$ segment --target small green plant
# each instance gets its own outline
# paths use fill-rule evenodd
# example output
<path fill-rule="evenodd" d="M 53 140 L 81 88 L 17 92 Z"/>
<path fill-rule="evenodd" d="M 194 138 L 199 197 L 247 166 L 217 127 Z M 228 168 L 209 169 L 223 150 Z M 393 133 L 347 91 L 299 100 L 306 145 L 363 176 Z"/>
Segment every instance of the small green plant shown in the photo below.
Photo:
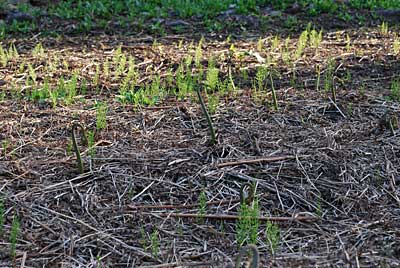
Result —
<path fill-rule="evenodd" d="M 314 28 L 310 33 L 309 36 L 309 40 L 310 46 L 316 49 L 316 53 L 317 52 L 320 45 L 322 41 L 322 31 L 321 29 L 318 33 Z"/>
<path fill-rule="evenodd" d="M 199 196 L 199 212 L 198 212 L 201 217 L 200 220 L 202 224 L 204 222 L 204 218 L 203 217 L 205 216 L 207 203 L 207 198 L 206 194 L 204 190 L 202 190 Z"/>
<path fill-rule="evenodd" d="M 316 207 L 316 215 L 320 217 L 322 217 L 322 212 L 323 214 L 322 207 L 322 198 L 320 194 L 317 196 Z"/>
<path fill-rule="evenodd" d="M 215 90 L 217 87 L 219 83 L 218 74 L 219 76 L 219 69 L 215 67 L 215 64 L 213 59 L 211 58 L 209 61 L 209 65 L 207 70 L 206 79 L 206 84 L 211 92 Z"/>
<path fill-rule="evenodd" d="M 5 211 L 4 200 L 3 196 L 0 195 L 0 237 L 2 236 L 4 227 L 5 219 Z"/>
<path fill-rule="evenodd" d="M 387 22 L 384 22 L 384 20 L 380 26 L 380 32 L 381 34 L 386 36 L 387 34 L 388 36 L 388 26 Z"/>
<path fill-rule="evenodd" d="M 88 150 L 89 155 L 92 159 L 94 158 L 96 153 L 95 144 L 95 132 L 93 131 L 87 131 Z"/>
<path fill-rule="evenodd" d="M 278 225 L 268 221 L 266 227 L 266 234 L 268 243 L 269 243 L 271 254 L 274 254 L 278 246 L 280 239 L 280 229 Z"/>
<path fill-rule="evenodd" d="M 45 52 L 43 47 L 41 43 L 38 43 L 34 48 L 31 53 L 33 57 L 43 57 Z"/>
<path fill-rule="evenodd" d="M 215 114 L 216 111 L 219 103 L 219 96 L 216 94 L 209 94 L 208 97 L 208 110 L 210 114 Z"/>
<path fill-rule="evenodd" d="M 320 67 L 317 63 L 316 68 L 317 75 L 316 86 L 316 90 L 318 93 L 320 85 L 320 80 L 321 72 Z"/>
<path fill-rule="evenodd" d="M 349 52 L 351 51 L 352 47 L 351 43 L 351 39 L 349 35 L 350 34 L 346 34 L 346 51 Z"/>
<path fill-rule="evenodd" d="M 157 229 L 154 229 L 150 236 L 150 245 L 151 251 L 153 256 L 156 257 L 159 255 L 160 249 L 160 244 L 159 233 Z"/>
<path fill-rule="evenodd" d="M 0 45 L 0 60 L 2 67 L 6 67 L 9 60 L 8 52 Z"/>
<path fill-rule="evenodd" d="M 334 59 L 329 59 L 328 62 L 326 71 L 324 77 L 324 88 L 326 93 L 331 93 L 333 101 L 336 101 L 336 92 L 334 86 L 334 76 L 336 63 Z"/>
<path fill-rule="evenodd" d="M 106 119 L 108 108 L 107 103 L 99 102 L 97 102 L 96 107 L 96 129 L 100 131 L 101 130 L 106 128 L 107 124 L 107 117 Z"/>
<path fill-rule="evenodd" d="M 396 53 L 396 55 L 400 53 L 400 37 L 397 36 L 397 38 L 396 36 L 393 42 L 393 51 L 395 55 Z"/>
<path fill-rule="evenodd" d="M 2 146 L 3 156 L 5 159 L 7 155 L 8 148 L 10 144 L 9 140 L 5 139 L 7 140 L 3 140 L 2 142 Z"/>
<path fill-rule="evenodd" d="M 65 83 L 66 97 L 65 101 L 67 105 L 68 105 L 74 102 L 74 99 L 77 95 L 78 79 L 78 75 L 75 71 L 72 76 L 70 80 Z"/>
<path fill-rule="evenodd" d="M 259 221 L 259 217 L 260 213 L 258 201 L 255 197 L 255 189 L 253 185 L 250 185 L 248 191 L 249 191 L 248 195 L 248 199 L 244 192 L 246 187 L 241 186 L 241 200 L 239 209 L 238 213 L 239 215 L 239 219 L 236 225 L 236 236 L 237 244 L 239 247 L 243 246 L 246 242 L 252 244 L 257 244 L 258 231 L 260 222 Z M 247 186 L 248 184 L 243 185 Z"/>
<path fill-rule="evenodd" d="M 400 102 L 400 79 L 396 79 L 392 81 L 391 84 L 390 91 L 391 89 L 391 96 L 392 100 Z"/>
<path fill-rule="evenodd" d="M 16 247 L 19 231 L 20 233 L 20 224 L 17 216 L 15 214 L 13 217 L 11 229 L 10 234 L 10 254 L 13 260 L 15 261 L 16 255 Z"/>
<path fill-rule="evenodd" d="M 299 59 L 302 56 L 303 52 L 307 45 L 309 34 L 310 33 L 306 30 L 301 33 L 301 34 L 298 41 L 297 46 L 295 53 L 295 59 Z"/>

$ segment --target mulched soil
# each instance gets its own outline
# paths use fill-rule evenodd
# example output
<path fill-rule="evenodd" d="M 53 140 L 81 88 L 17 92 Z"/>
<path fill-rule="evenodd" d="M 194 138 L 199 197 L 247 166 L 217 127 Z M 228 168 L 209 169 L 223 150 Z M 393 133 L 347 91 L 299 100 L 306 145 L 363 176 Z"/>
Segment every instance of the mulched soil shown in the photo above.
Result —
<path fill-rule="evenodd" d="M 94 62 L 103 63 L 120 44 L 125 54 L 134 56 L 143 83 L 154 73 L 164 74 L 172 67 L 174 71 L 185 56 L 193 53 L 198 41 L 187 35 L 168 35 L 158 39 L 148 36 L 103 36 L 47 38 L 33 37 L 4 40 L 3 48 L 13 42 L 21 55 L 0 70 L 7 96 L 0 104 L 0 139 L 9 143 L 0 150 L 0 192 L 5 201 L 5 219 L 4 232 L 0 234 L 0 267 L 141 267 L 233 267 L 237 252 L 235 218 L 226 215 L 237 216 L 241 184 L 254 181 L 262 216 L 280 225 L 281 234 L 278 248 L 271 254 L 264 220 L 259 228 L 258 245 L 262 267 L 400 267 L 400 178 L 399 103 L 389 99 L 391 82 L 400 76 L 400 55 L 394 55 L 392 47 L 396 32 L 381 35 L 376 27 L 326 32 L 317 54 L 313 48 L 307 48 L 304 55 L 290 67 L 285 64 L 278 51 L 268 51 L 273 41 L 271 35 L 263 40 L 264 49 L 259 55 L 276 57 L 276 68 L 282 76 L 275 81 L 280 111 L 273 111 L 269 98 L 258 101 L 252 95 L 251 88 L 258 64 L 256 57 L 244 53 L 243 57 L 229 56 L 231 44 L 240 52 L 256 51 L 259 35 L 233 38 L 229 44 L 224 38 L 206 36 L 203 46 L 203 65 L 207 66 L 207 57 L 216 56 L 221 78 L 226 78 L 230 66 L 238 90 L 237 96 L 228 95 L 222 98 L 216 112 L 212 117 L 218 133 L 218 145 L 209 145 L 207 124 L 200 107 L 194 98 L 179 100 L 172 96 L 153 107 L 123 105 L 115 100 L 120 82 L 101 77 L 101 94 L 89 87 L 88 94 L 76 99 L 75 103 L 51 108 L 50 103 L 11 98 L 11 84 L 24 86 L 26 75 L 18 73 L 22 61 L 31 62 L 38 74 L 38 84 L 47 76 L 43 71 L 48 59 L 58 57 L 61 69 L 48 78 L 51 84 L 72 73 L 62 68 L 62 61 L 68 62 L 69 70 L 77 69 L 90 81 L 95 72 Z M 87 172 L 78 175 L 74 154 L 67 149 L 70 142 L 70 126 L 73 121 L 81 121 L 87 128 L 94 129 L 96 124 L 95 100 L 101 100 L 108 103 L 107 127 L 96 134 L 96 155 L 92 158 L 83 152 Z M 336 102 L 323 89 L 323 77 L 331 58 L 335 59 Z M 18 238 L 15 264 L 10 257 L 9 236 L 13 214 L 20 218 L 20 234 Z M 197 218 L 199 197 L 204 189 L 208 202 L 204 222 Z M 157 255 L 152 254 L 150 243 L 152 232 L 158 235 L 160 249 Z M 31 56 L 30 52 L 39 41 L 45 48 L 45 56 Z M 316 65 L 321 65 L 321 91 L 316 91 Z M 243 79 L 241 68 L 248 69 L 248 79 Z M 346 34 L 351 38 L 350 48 L 346 47 Z M 294 49 L 296 40 L 291 38 L 290 47 Z"/>

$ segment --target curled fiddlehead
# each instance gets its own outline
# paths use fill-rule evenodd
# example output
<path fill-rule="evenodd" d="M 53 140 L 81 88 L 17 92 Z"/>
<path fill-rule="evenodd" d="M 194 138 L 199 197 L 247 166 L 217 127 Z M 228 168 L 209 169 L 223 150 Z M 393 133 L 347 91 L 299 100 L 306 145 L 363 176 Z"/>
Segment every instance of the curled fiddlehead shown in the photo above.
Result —
<path fill-rule="evenodd" d="M 255 193 L 255 189 L 254 185 L 249 182 L 243 183 L 240 189 L 240 202 L 241 204 L 245 203 L 248 205 L 249 205 L 254 201 Z"/>
<path fill-rule="evenodd" d="M 254 268 L 258 268 L 259 266 L 259 252 L 257 246 L 256 246 L 253 244 L 249 244 L 249 245 L 242 247 L 241 248 L 237 257 L 236 260 L 235 268 L 240 268 L 240 265 L 243 257 L 247 255 L 248 252 L 250 252 L 252 256 L 251 257 L 249 264 L 251 264 L 247 267 Z"/>
<path fill-rule="evenodd" d="M 78 127 L 81 131 L 81 138 L 83 142 L 84 145 L 87 145 L 88 143 L 85 129 L 82 124 L 81 124 L 77 122 L 72 123 L 71 132 L 72 138 L 73 148 L 76 154 L 77 161 L 79 173 L 84 173 L 84 167 L 81 155 L 77 142 L 76 133 L 78 129 Z"/>

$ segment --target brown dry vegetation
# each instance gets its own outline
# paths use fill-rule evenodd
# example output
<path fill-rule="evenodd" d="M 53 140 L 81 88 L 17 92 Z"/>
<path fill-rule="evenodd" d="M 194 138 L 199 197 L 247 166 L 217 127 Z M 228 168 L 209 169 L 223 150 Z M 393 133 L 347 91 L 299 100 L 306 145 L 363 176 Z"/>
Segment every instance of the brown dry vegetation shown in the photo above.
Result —
<path fill-rule="evenodd" d="M 399 27 L 392 26 L 388 34 L 381 34 L 377 27 L 324 32 L 322 43 L 318 49 L 307 47 L 303 56 L 289 66 L 282 59 L 283 36 L 278 47 L 272 52 L 273 37 L 267 34 L 227 39 L 206 36 L 202 48 L 202 66 L 206 68 L 209 57 L 214 57 L 222 79 L 226 79 L 231 68 L 237 92 L 221 96 L 217 111 L 212 116 L 218 135 L 218 145 L 209 145 L 207 125 L 194 94 L 181 100 L 171 94 L 155 106 L 122 104 L 116 100 L 121 80 L 101 73 L 98 91 L 92 83 L 97 63 L 102 66 L 107 58 L 111 61 L 117 47 L 121 45 L 123 53 L 134 57 L 141 84 L 149 82 L 152 75 L 159 74 L 164 82 L 169 70 L 174 74 L 184 58 L 194 54 L 199 40 L 187 35 L 169 35 L 159 38 L 116 36 L 44 38 L 33 37 L 4 40 L 3 48 L 13 43 L 20 54 L 0 70 L 6 97 L 0 104 L 0 138 L 3 142 L 0 159 L 0 192 L 5 201 L 5 230 L 0 236 L 0 267 L 12 267 L 8 235 L 14 213 L 20 220 L 20 234 L 17 243 L 16 266 L 24 267 L 232 267 L 237 250 L 234 219 L 224 219 L 223 215 L 237 215 L 240 185 L 248 181 L 256 183 L 261 216 L 270 217 L 280 226 L 281 235 L 277 251 L 271 255 L 267 238 L 265 221 L 260 225 L 258 239 L 262 267 L 400 267 L 400 190 L 400 153 L 399 130 L 400 103 L 391 99 L 391 85 L 400 75 L 400 55 L 393 52 L 393 44 Z M 25 83 L 29 73 L 19 72 L 20 64 L 29 62 L 35 68 L 38 84 L 43 85 L 45 77 L 53 87 L 61 76 L 69 77 L 74 69 L 89 82 L 87 93 L 75 98 L 72 104 L 58 103 L 54 109 L 49 101 L 34 101 L 12 97 L 13 85 L 22 89 L 22 94 L 31 90 Z M 96 155 L 90 158 L 87 151 L 82 152 L 87 173 L 78 174 L 74 153 L 69 152 L 71 122 L 80 121 L 90 130 L 96 127 L 95 100 L 108 103 L 107 127 L 96 133 Z M 257 51 L 259 37 L 263 45 L 260 56 L 273 58 L 274 67 L 280 75 L 273 78 L 280 109 L 275 112 L 271 104 L 270 83 L 266 86 L 264 95 L 256 98 L 251 90 L 258 64 L 256 57 L 244 52 Z M 334 59 L 336 101 L 323 88 L 328 62 Z M 197 219 L 199 196 L 204 189 L 209 203 L 206 212 L 210 217 L 201 222 Z M 159 254 L 155 256 L 150 249 L 150 236 L 156 232 L 160 245 Z M 45 49 L 45 55 L 32 56 L 31 51 L 40 41 Z M 56 58 L 60 59 L 51 76 L 44 70 Z M 321 89 L 316 91 L 317 65 L 321 68 Z M 290 38 L 289 49 L 294 52 L 298 36 Z M 233 43 L 235 51 L 229 50 Z"/>

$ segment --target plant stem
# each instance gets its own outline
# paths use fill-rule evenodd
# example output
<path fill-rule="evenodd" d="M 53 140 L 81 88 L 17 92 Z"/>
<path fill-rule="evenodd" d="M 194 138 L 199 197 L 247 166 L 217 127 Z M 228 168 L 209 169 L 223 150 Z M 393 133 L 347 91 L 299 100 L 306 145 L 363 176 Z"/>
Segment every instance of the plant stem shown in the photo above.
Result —
<path fill-rule="evenodd" d="M 88 142 L 86 136 L 86 132 L 82 124 L 75 122 L 72 124 L 71 131 L 73 146 L 74 149 L 76 154 L 78 167 L 79 173 L 83 174 L 84 172 L 84 167 L 81 155 L 77 142 L 75 133 L 79 127 L 81 130 L 81 136 L 83 140 L 84 144 L 88 144 Z"/>
<path fill-rule="evenodd" d="M 199 89 L 197 88 L 196 87 L 196 92 L 199 99 L 204 116 L 206 117 L 209 128 L 210 134 L 210 141 L 212 145 L 216 144 L 217 140 L 216 139 L 215 129 L 214 129 L 212 121 L 210 116 L 206 108 L 202 97 Z"/>

